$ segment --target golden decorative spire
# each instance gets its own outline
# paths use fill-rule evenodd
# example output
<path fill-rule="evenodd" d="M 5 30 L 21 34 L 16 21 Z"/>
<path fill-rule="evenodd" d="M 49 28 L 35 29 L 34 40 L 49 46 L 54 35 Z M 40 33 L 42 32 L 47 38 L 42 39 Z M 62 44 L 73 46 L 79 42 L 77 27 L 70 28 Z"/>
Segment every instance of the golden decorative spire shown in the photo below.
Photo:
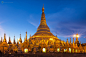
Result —
<path fill-rule="evenodd" d="M 9 42 L 11 42 L 10 37 L 9 38 Z"/>
<path fill-rule="evenodd" d="M 43 5 L 42 12 L 44 12 L 44 3 Z"/>
<path fill-rule="evenodd" d="M 76 39 L 75 43 L 77 43 L 79 35 L 78 36 L 78 32 L 76 35 Z"/>
<path fill-rule="evenodd" d="M 19 38 L 20 43 L 22 43 L 21 34 L 20 35 L 20 40 Z"/>
<path fill-rule="evenodd" d="M 68 38 L 67 40 L 67 45 L 68 43 Z"/>
<path fill-rule="evenodd" d="M 8 44 L 12 44 L 11 41 L 11 40 L 9 36 L 9 40 Z"/>
<path fill-rule="evenodd" d="M 44 6 L 43 4 L 42 12 L 41 21 L 40 25 L 47 25 L 46 22 L 44 11 Z"/>
<path fill-rule="evenodd" d="M 25 41 L 27 41 L 27 30 L 26 32 L 26 36 Z"/>
<path fill-rule="evenodd" d="M 4 32 L 4 41 L 2 42 L 6 42 L 6 34 Z"/>
<path fill-rule="evenodd" d="M 74 37 L 73 39 L 73 47 L 74 45 Z"/>
<path fill-rule="evenodd" d="M 71 43 L 71 37 L 70 39 L 70 45 Z"/>
<path fill-rule="evenodd" d="M 21 38 L 21 33 L 20 35 L 20 40 Z"/>
<path fill-rule="evenodd" d="M 15 36 L 14 35 L 14 40 L 13 44 L 16 44 L 15 40 Z"/>

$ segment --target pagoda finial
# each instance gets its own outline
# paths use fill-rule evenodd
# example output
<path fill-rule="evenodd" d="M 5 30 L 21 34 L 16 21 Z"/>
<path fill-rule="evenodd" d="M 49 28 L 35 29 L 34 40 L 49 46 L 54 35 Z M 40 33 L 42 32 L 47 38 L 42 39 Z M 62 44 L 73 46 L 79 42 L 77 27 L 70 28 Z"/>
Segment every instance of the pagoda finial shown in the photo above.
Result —
<path fill-rule="evenodd" d="M 15 40 L 15 36 L 14 35 L 14 40 L 13 44 L 16 44 Z"/>
<path fill-rule="evenodd" d="M 68 38 L 67 40 L 67 45 L 68 43 Z"/>
<path fill-rule="evenodd" d="M 74 42 L 74 37 L 73 39 L 73 44 Z"/>
<path fill-rule="evenodd" d="M 15 40 L 15 35 L 14 38 Z"/>
<path fill-rule="evenodd" d="M 25 41 L 27 41 L 27 30 L 26 32 L 26 36 Z"/>
<path fill-rule="evenodd" d="M 12 44 L 11 41 L 11 40 L 9 36 L 9 40 L 8 44 Z"/>
<path fill-rule="evenodd" d="M 21 33 L 20 35 L 20 40 L 21 38 Z"/>
<path fill-rule="evenodd" d="M 46 22 L 44 11 L 44 7 L 43 5 L 42 12 L 41 21 L 40 25 L 47 25 Z"/>
<path fill-rule="evenodd" d="M 10 37 L 9 38 L 9 42 L 11 42 Z"/>
<path fill-rule="evenodd" d="M 74 45 L 74 37 L 73 39 L 73 47 Z"/>
<path fill-rule="evenodd" d="M 27 35 L 27 30 L 26 33 Z"/>
<path fill-rule="evenodd" d="M 70 45 L 71 43 L 71 37 L 70 39 Z"/>
<path fill-rule="evenodd" d="M 6 42 L 6 34 L 4 32 L 4 41 L 2 42 Z"/>
<path fill-rule="evenodd" d="M 20 35 L 20 40 L 19 38 L 20 43 L 22 43 L 21 34 Z"/>
<path fill-rule="evenodd" d="M 44 12 L 44 3 L 43 5 L 42 12 Z"/>

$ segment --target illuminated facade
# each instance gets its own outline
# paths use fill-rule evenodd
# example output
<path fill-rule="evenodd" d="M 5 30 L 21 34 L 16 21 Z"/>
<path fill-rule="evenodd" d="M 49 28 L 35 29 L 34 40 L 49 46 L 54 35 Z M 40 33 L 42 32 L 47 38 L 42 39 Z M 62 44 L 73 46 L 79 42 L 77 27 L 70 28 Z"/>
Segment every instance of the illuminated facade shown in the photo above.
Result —
<path fill-rule="evenodd" d="M 31 35 L 29 39 L 27 39 L 27 33 L 26 31 L 26 36 L 24 42 L 22 42 L 21 35 L 20 33 L 20 38 L 17 42 L 16 44 L 15 40 L 15 36 L 14 35 L 14 40 L 12 44 L 11 40 L 9 36 L 9 41 L 7 44 L 6 39 L 6 34 L 4 34 L 4 38 L 3 42 L 1 37 L 0 46 L 0 51 L 5 52 L 3 51 L 8 51 L 9 50 L 10 51 L 11 50 L 20 52 L 19 51 L 26 53 L 32 52 L 31 51 L 35 53 L 36 52 L 45 52 L 43 53 L 50 52 L 61 52 L 76 53 L 84 53 L 85 52 L 86 54 L 86 46 L 82 47 L 81 43 L 81 41 L 79 46 L 76 44 L 79 43 L 78 38 L 79 37 L 78 34 L 74 35 L 75 37 L 76 35 L 76 40 L 74 43 L 74 37 L 73 39 L 73 43 L 71 43 L 71 39 L 70 37 L 70 42 L 68 42 L 68 38 L 66 42 L 65 42 L 61 40 L 56 36 L 55 36 L 51 33 L 49 28 L 46 22 L 44 11 L 44 5 L 42 9 L 42 14 L 40 24 L 38 28 L 37 27 L 37 31 L 32 37 Z"/>

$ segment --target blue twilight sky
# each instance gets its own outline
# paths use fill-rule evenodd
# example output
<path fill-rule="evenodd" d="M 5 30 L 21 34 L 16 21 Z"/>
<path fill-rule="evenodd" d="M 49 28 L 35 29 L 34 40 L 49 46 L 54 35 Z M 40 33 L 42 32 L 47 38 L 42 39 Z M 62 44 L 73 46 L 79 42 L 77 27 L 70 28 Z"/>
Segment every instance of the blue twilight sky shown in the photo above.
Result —
<path fill-rule="evenodd" d="M 20 37 L 20 32 L 21 34 L 22 39 L 23 41 L 26 33 L 25 33 L 27 30 L 27 35 L 29 39 L 31 33 L 32 36 L 37 30 L 37 28 L 40 23 L 42 11 L 43 3 L 44 5 L 45 11 L 46 21 L 50 29 L 53 34 L 58 36 L 59 39 L 66 41 L 68 37 L 69 42 L 71 37 L 72 42 L 73 40 L 73 35 L 77 33 L 80 35 L 79 40 L 80 41 L 82 42 L 80 43 L 86 43 L 86 0 L 0 0 L 0 37 L 4 37 L 4 33 L 6 33 L 6 38 L 8 42 L 9 37 L 10 35 L 12 42 L 14 38 L 14 34 L 15 36 L 16 42 L 19 37 Z"/>

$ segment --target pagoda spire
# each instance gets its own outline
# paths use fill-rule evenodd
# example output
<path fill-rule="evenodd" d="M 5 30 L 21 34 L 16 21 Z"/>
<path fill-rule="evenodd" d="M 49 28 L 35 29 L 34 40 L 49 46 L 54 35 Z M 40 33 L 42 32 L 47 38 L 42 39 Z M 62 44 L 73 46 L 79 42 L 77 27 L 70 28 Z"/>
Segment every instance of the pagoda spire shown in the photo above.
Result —
<path fill-rule="evenodd" d="M 6 42 L 6 34 L 4 32 L 4 41 L 2 42 Z"/>
<path fill-rule="evenodd" d="M 9 42 L 11 42 L 10 37 L 9 38 Z"/>
<path fill-rule="evenodd" d="M 14 35 L 14 40 L 13 44 L 16 44 L 15 40 L 15 36 Z"/>
<path fill-rule="evenodd" d="M 42 12 L 41 21 L 40 25 L 47 25 L 46 22 L 44 11 L 44 6 L 43 4 Z"/>
<path fill-rule="evenodd" d="M 11 40 L 9 36 L 9 40 L 8 44 L 12 44 L 11 41 Z"/>
<path fill-rule="evenodd" d="M 70 39 L 70 45 L 71 43 L 71 37 Z"/>
<path fill-rule="evenodd" d="M 26 32 L 26 36 L 25 41 L 27 41 L 27 30 Z"/>
<path fill-rule="evenodd" d="M 68 43 L 68 38 L 67 40 L 67 45 Z"/>
<path fill-rule="evenodd" d="M 21 33 L 20 35 L 20 40 L 21 38 Z"/>
<path fill-rule="evenodd" d="M 21 34 L 20 35 L 20 40 L 19 38 L 20 43 L 22 43 Z"/>
<path fill-rule="evenodd" d="M 44 12 L 44 3 L 43 5 L 42 12 Z"/>
<path fill-rule="evenodd" d="M 73 47 L 74 45 L 74 37 L 73 39 Z"/>

